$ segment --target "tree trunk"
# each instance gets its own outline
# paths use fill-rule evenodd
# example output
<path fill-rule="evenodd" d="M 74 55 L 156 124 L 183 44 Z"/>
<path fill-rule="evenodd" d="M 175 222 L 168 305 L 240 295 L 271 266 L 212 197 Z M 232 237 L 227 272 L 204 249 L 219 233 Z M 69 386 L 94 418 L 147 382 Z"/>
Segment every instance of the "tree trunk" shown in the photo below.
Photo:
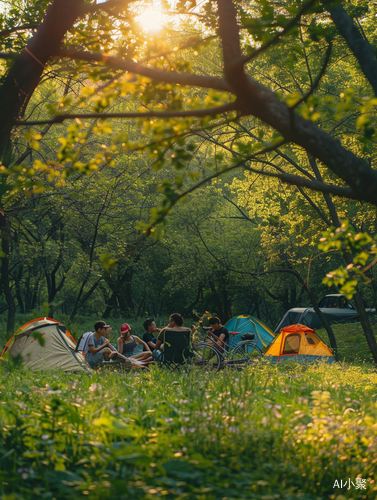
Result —
<path fill-rule="evenodd" d="M 16 297 L 17 299 L 18 305 L 22 314 L 25 313 L 25 309 L 22 297 L 21 289 L 20 284 L 22 278 L 23 270 L 23 265 L 20 265 L 19 268 L 15 282 Z"/>
<path fill-rule="evenodd" d="M 138 308 L 137 312 L 136 317 L 140 317 L 142 316 L 145 304 L 145 300 L 147 292 L 145 290 L 141 301 Z"/>
<path fill-rule="evenodd" d="M 28 308 L 28 310 L 32 311 L 33 310 L 36 308 L 39 290 L 40 282 L 41 281 L 39 278 L 34 286 L 33 291 L 31 295 L 30 305 Z"/>
<path fill-rule="evenodd" d="M 2 287 L 8 308 L 7 319 L 7 334 L 14 333 L 16 305 L 11 288 L 9 271 L 10 255 L 10 237 L 11 239 L 10 225 L 9 221 L 2 211 L 0 215 L 1 239 L 1 244 L 4 255 L 1 259 L 1 279 Z"/>
<path fill-rule="evenodd" d="M 57 53 L 64 35 L 72 26 L 79 15 L 84 5 L 84 0 L 55 0 L 49 7 L 43 22 L 39 26 L 37 30 L 27 44 L 27 48 L 19 54 L 0 88 L 0 157 L 6 166 L 10 160 L 10 136 L 14 121 L 22 116 L 43 72 L 48 59 Z"/>
<path fill-rule="evenodd" d="M 314 309 L 323 327 L 325 328 L 329 338 L 331 348 L 332 348 L 334 356 L 339 361 L 338 353 L 338 349 L 336 339 L 332 329 L 325 317 L 321 311 L 318 306 L 318 302 L 316 297 L 311 291 L 309 287 L 308 287 L 305 282 L 304 286 L 307 293 Z"/>
<path fill-rule="evenodd" d="M 370 323 L 369 318 L 365 310 L 364 304 L 360 293 L 358 289 L 356 289 L 356 292 L 353 298 L 354 298 L 356 308 L 361 325 L 370 350 L 372 354 L 375 363 L 377 366 L 377 344 L 375 336 Z M 353 263 L 353 257 L 349 254 L 345 254 L 344 259 L 347 265 Z"/>
<path fill-rule="evenodd" d="M 72 321 L 76 315 L 79 310 L 84 304 L 92 294 L 98 286 L 102 278 L 101 276 L 92 286 L 84 296 L 83 297 L 84 291 L 84 287 L 88 280 L 89 279 L 85 279 L 85 282 L 82 284 L 79 295 L 77 299 L 74 307 L 69 319 Z"/>
<path fill-rule="evenodd" d="M 104 320 L 105 319 L 108 319 L 114 307 L 115 305 L 116 307 L 116 297 L 114 293 L 114 291 L 111 296 L 106 302 L 106 307 L 105 311 L 102 316 Z"/>
<path fill-rule="evenodd" d="M 124 274 L 124 285 L 123 289 L 120 289 L 120 293 L 118 296 L 118 300 L 120 303 L 120 297 L 124 298 L 124 313 L 126 314 L 135 315 L 135 308 L 133 299 L 132 294 L 132 282 L 134 271 L 134 267 L 128 267 Z"/>
<path fill-rule="evenodd" d="M 373 357 L 375 364 L 377 364 L 377 345 L 375 337 L 359 291 L 356 291 L 354 297 L 356 308 L 364 334 Z M 333 202 L 332 197 L 328 194 L 324 193 L 323 195 L 329 211 L 331 220 L 335 227 L 340 227 L 341 223 L 335 206 Z M 308 155 L 310 164 L 318 180 L 323 181 L 316 162 L 314 158 Z M 344 258 L 346 265 L 353 263 L 353 259 L 351 254 L 344 254 Z"/>
<path fill-rule="evenodd" d="M 200 283 L 198 286 L 198 290 L 197 295 L 195 299 L 189 306 L 185 308 L 184 313 L 186 315 L 194 314 L 193 313 L 193 309 L 197 304 L 199 302 L 202 290 L 202 286 Z"/>
<path fill-rule="evenodd" d="M 367 341 L 368 345 L 373 357 L 375 363 L 377 366 L 377 345 L 375 336 L 368 316 L 365 310 L 364 304 L 361 295 L 357 290 L 353 298 L 354 299 L 359 318 L 363 329 L 364 335 Z"/>
<path fill-rule="evenodd" d="M 225 316 L 223 306 L 219 295 L 212 280 L 210 280 L 209 283 L 213 298 L 215 307 L 216 309 L 216 313 L 222 322 L 224 320 Z"/>
<path fill-rule="evenodd" d="M 298 272 L 294 270 L 288 271 L 295 276 L 298 280 L 304 289 L 307 294 L 312 305 L 322 325 L 327 332 L 329 338 L 330 344 L 334 354 L 334 356 L 338 361 L 338 349 L 336 339 L 332 329 L 325 317 L 318 307 L 318 301 L 316 296 L 311 290 L 306 282 L 302 278 Z"/>

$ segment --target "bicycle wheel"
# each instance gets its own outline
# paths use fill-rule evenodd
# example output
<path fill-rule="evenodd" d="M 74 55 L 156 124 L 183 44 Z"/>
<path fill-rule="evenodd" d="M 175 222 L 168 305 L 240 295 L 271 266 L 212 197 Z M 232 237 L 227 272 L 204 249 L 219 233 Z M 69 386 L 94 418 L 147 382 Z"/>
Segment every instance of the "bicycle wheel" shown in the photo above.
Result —
<path fill-rule="evenodd" d="M 262 357 L 262 352 L 260 348 L 254 343 L 250 341 L 243 341 L 238 344 L 235 348 L 232 355 L 232 360 L 236 363 L 241 363 L 243 362 L 247 364 L 253 363 L 257 363 Z"/>
<path fill-rule="evenodd" d="M 194 365 L 205 369 L 218 371 L 220 367 L 221 363 L 221 357 L 219 353 L 216 348 L 204 342 L 199 342 L 193 346 L 194 360 Z"/>

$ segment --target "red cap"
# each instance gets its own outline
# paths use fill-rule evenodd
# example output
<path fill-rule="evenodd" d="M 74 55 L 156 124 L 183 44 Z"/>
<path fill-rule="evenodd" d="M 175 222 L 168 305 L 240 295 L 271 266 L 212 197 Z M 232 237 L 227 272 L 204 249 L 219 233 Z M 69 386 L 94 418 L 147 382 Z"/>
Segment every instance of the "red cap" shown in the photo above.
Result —
<path fill-rule="evenodd" d="M 131 328 L 127 323 L 126 323 L 122 324 L 122 325 L 120 329 L 120 333 L 124 333 L 132 329 Z"/>

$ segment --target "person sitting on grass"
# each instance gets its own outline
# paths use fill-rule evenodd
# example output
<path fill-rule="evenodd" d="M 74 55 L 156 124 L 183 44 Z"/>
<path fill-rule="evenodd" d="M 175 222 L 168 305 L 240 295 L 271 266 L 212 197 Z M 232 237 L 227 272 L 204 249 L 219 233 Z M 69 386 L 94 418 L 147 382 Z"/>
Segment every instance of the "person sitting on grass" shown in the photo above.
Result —
<path fill-rule="evenodd" d="M 217 344 L 221 349 L 227 349 L 229 345 L 229 335 L 228 331 L 221 323 L 219 317 L 211 317 L 209 320 L 210 327 L 209 332 L 216 336 L 221 341 L 215 341 L 214 337 L 210 337 L 210 340 Z"/>
<path fill-rule="evenodd" d="M 103 321 L 97 321 L 94 326 L 95 331 L 89 338 L 85 348 L 85 358 L 89 365 L 93 368 L 101 364 L 104 360 L 108 361 L 115 358 L 117 355 L 115 348 L 111 345 L 109 339 L 107 337 L 112 330 L 110 326 Z"/>
<path fill-rule="evenodd" d="M 158 333 L 158 334 L 162 331 L 156 327 L 155 319 L 153 318 L 148 318 L 143 324 L 143 326 L 145 330 L 145 332 L 143 336 L 143 341 L 147 344 L 151 351 L 153 353 L 156 348 L 156 343 L 157 339 L 155 337 L 154 333 Z"/>
<path fill-rule="evenodd" d="M 143 363 L 143 365 L 147 365 L 153 361 L 152 353 L 148 345 L 138 337 L 136 335 L 135 337 L 131 335 L 131 327 L 126 323 L 121 326 L 120 331 L 120 336 L 117 340 L 117 348 L 118 352 L 124 356 L 132 361 L 138 361 Z M 145 351 L 134 355 L 133 353 L 138 344 L 143 344 Z M 122 357 L 121 360 L 122 363 Z"/>

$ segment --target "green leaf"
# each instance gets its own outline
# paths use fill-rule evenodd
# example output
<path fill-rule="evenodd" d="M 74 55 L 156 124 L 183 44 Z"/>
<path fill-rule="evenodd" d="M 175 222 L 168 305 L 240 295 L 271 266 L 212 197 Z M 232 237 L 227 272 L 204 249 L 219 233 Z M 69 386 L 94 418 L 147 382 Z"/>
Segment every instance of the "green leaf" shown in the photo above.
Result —
<path fill-rule="evenodd" d="M 35 332 L 32 332 L 32 337 L 37 340 L 38 340 L 39 344 L 43 347 L 45 344 L 45 340 L 42 333 L 37 331 L 33 331 Z"/>
<path fill-rule="evenodd" d="M 112 257 L 113 256 L 109 253 L 103 253 L 105 254 L 100 254 L 99 257 L 102 267 L 107 271 L 109 271 L 116 267 L 118 263 L 118 260 Z"/>

